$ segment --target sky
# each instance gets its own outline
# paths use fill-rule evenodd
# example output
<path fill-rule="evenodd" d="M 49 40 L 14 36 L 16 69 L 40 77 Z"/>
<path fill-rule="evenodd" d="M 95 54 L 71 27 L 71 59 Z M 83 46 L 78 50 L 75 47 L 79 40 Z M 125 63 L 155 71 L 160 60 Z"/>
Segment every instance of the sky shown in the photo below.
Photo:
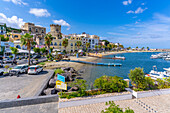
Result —
<path fill-rule="evenodd" d="M 149 46 L 151 48 L 170 48 L 170 0 L 109 0 L 0 0 L 0 23 L 7 23 L 7 26 L 19 28 L 26 22 L 32 22 L 40 26 L 46 27 L 48 33 L 50 30 L 50 24 L 58 24 L 62 25 L 62 34 L 70 34 L 75 33 L 79 34 L 85 32 L 92 35 L 94 34 L 100 36 L 101 39 L 106 39 L 114 43 L 118 42 L 122 44 L 126 47 L 145 47 Z"/>

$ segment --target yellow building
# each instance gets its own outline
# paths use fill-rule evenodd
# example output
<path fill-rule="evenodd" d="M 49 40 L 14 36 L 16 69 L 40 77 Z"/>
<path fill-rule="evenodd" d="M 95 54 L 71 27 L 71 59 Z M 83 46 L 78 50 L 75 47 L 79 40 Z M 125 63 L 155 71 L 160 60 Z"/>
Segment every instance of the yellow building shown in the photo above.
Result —
<path fill-rule="evenodd" d="M 54 48 L 52 49 L 56 49 L 62 52 L 64 49 L 65 51 L 65 49 L 62 45 L 62 41 L 66 38 L 68 39 L 68 46 L 66 48 L 66 51 L 71 52 L 73 52 L 77 50 L 78 52 L 78 48 L 76 43 L 77 41 L 81 41 L 82 43 L 82 38 L 78 37 L 73 37 L 66 35 L 62 35 L 61 31 L 61 27 L 60 25 L 56 25 L 52 24 L 51 26 L 50 24 L 51 29 L 49 33 L 50 34 L 53 36 L 53 40 L 50 46 Z M 79 49 L 80 49 L 83 47 L 81 46 Z"/>

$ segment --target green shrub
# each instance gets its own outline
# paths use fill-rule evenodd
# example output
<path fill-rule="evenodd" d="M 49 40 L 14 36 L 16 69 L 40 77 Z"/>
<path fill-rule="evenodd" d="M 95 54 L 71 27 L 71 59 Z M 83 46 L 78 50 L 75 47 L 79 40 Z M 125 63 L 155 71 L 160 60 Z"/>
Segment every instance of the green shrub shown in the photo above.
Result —
<path fill-rule="evenodd" d="M 79 92 L 81 96 L 85 96 L 86 92 L 85 94 L 85 91 L 88 85 L 86 84 L 86 80 L 78 79 L 77 79 L 73 82 L 72 82 L 70 86 L 73 87 L 77 87 L 78 88 L 78 92 Z"/>
<path fill-rule="evenodd" d="M 61 69 L 57 69 L 53 72 L 55 72 L 55 74 L 59 73 L 58 74 L 66 73 Z"/>
<path fill-rule="evenodd" d="M 122 78 L 117 76 L 111 77 L 113 76 L 105 76 L 107 75 L 103 76 L 95 80 L 94 85 L 94 87 L 107 92 L 117 92 L 124 91 L 127 86 L 127 82 L 121 79 L 124 79 Z"/>
<path fill-rule="evenodd" d="M 134 70 L 130 70 L 129 77 L 131 81 L 133 86 L 135 86 L 138 90 L 138 88 L 145 89 L 146 88 L 145 83 L 145 76 L 142 68 L 135 68 Z"/>
<path fill-rule="evenodd" d="M 21 58 L 18 59 L 21 60 Z"/>
<path fill-rule="evenodd" d="M 40 62 L 39 65 L 45 65 L 45 63 L 44 62 Z"/>
<path fill-rule="evenodd" d="M 121 109 L 118 104 L 117 106 L 113 101 L 109 101 L 109 102 L 110 103 L 106 102 L 106 105 L 111 105 L 109 107 L 104 110 L 106 111 L 102 110 L 101 113 L 133 113 L 135 112 L 131 109 L 127 108 L 126 107 L 124 112 L 122 107 Z"/>

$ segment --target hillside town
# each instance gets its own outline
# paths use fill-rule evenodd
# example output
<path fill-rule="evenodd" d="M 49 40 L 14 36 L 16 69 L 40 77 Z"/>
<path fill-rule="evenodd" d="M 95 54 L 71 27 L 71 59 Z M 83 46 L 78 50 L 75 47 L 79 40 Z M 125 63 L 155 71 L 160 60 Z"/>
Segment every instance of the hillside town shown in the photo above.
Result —
<path fill-rule="evenodd" d="M 1 23 L 0 26 L 1 47 L 4 47 L 5 47 L 4 52 L 4 57 L 8 57 L 11 55 L 12 55 L 10 50 L 9 47 L 13 47 L 18 48 L 19 52 L 26 52 L 27 54 L 27 47 L 21 44 L 21 38 L 24 34 L 29 33 L 33 36 L 33 40 L 37 43 L 33 46 L 31 48 L 32 50 L 34 47 L 39 48 L 47 47 L 45 43 L 45 38 L 46 34 L 50 34 L 52 36 L 52 40 L 50 46 L 55 51 L 62 52 L 65 50 L 68 52 L 75 52 L 79 50 L 82 51 L 87 51 L 85 50 L 92 51 L 98 49 L 104 49 L 109 46 L 113 45 L 116 47 L 122 47 L 122 49 L 124 48 L 121 44 L 117 43 L 111 43 L 106 40 L 100 40 L 100 37 L 96 35 L 91 35 L 84 32 L 81 34 L 77 34 L 75 33 L 67 35 L 63 34 L 61 30 L 61 25 L 57 25 L 53 24 L 50 25 L 50 32 L 47 33 L 45 27 L 37 26 L 33 23 L 26 23 L 19 29 L 8 27 L 7 27 L 5 23 Z M 62 42 L 64 39 L 68 39 L 68 45 L 66 49 L 63 45 L 62 47 Z M 78 48 L 77 43 L 79 41 L 81 42 L 81 46 Z M 2 52 L 4 50 L 1 48 Z M 107 45 L 110 44 L 112 45 Z M 88 49 L 87 47 L 88 44 Z M 107 47 L 102 47 L 105 46 Z M 33 49 L 32 51 L 33 54 Z"/>

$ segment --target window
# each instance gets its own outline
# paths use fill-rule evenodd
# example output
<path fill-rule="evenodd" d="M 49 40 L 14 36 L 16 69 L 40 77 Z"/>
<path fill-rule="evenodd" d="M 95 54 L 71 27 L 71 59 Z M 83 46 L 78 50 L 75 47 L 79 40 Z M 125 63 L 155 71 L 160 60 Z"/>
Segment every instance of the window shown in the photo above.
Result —
<path fill-rule="evenodd" d="M 42 30 L 42 33 L 44 33 L 44 30 Z"/>
<path fill-rule="evenodd" d="M 38 29 L 36 27 L 36 32 L 38 32 Z"/>
<path fill-rule="evenodd" d="M 54 45 L 57 46 L 57 45 L 56 41 Z"/>
<path fill-rule="evenodd" d="M 60 41 L 59 47 L 60 46 L 62 45 Z"/>
<path fill-rule="evenodd" d="M 52 41 L 51 44 L 52 45 L 53 45 Z"/>
<path fill-rule="evenodd" d="M 73 43 L 71 43 L 71 46 L 73 46 Z"/>
<path fill-rule="evenodd" d="M 76 46 L 77 46 L 76 42 L 75 45 Z"/>
<path fill-rule="evenodd" d="M 14 35 L 15 38 L 18 38 L 18 35 Z"/>
<path fill-rule="evenodd" d="M 92 40 L 92 44 L 94 44 L 94 40 Z"/>
<path fill-rule="evenodd" d="M 29 31 L 31 31 L 31 28 L 29 28 Z"/>

